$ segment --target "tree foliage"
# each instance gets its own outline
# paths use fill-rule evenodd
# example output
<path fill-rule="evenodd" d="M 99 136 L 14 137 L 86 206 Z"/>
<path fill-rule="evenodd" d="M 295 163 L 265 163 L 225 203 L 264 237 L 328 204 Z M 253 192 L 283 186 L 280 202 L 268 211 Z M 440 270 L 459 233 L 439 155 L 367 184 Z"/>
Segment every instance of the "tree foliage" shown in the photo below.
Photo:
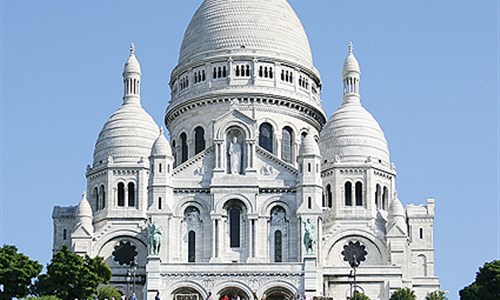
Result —
<path fill-rule="evenodd" d="M 355 291 L 354 294 L 355 294 L 352 298 L 352 300 L 370 300 L 370 298 L 368 296 L 361 292 L 357 291 Z"/>
<path fill-rule="evenodd" d="M 474 300 L 478 299 L 485 300 L 496 300 L 500 299 L 500 260 L 494 260 L 494 261 L 487 263 L 482 267 L 481 266 L 476 274 L 475 281 L 470 285 L 464 288 L 459 292 L 461 300 Z"/>
<path fill-rule="evenodd" d="M 15 246 L 5 245 L 0 250 L 0 282 L 3 286 L 3 291 L 0 291 L 0 300 L 25 297 L 28 295 L 31 285 L 32 279 L 38 276 L 42 269 L 42 265 L 35 261 L 29 259 L 26 255 L 17 252 L 17 248 Z"/>
<path fill-rule="evenodd" d="M 117 300 L 121 298 L 121 294 L 120 293 L 116 288 L 108 286 L 103 286 L 99 288 L 98 291 L 97 295 L 99 300 L 103 300 L 106 299 L 110 300 L 114 298 L 115 299 Z"/>
<path fill-rule="evenodd" d="M 40 276 L 36 286 L 36 290 L 39 295 L 54 295 L 62 299 L 85 299 L 93 297 L 96 293 L 97 289 L 100 284 L 107 284 L 111 278 L 111 271 L 101 257 L 91 258 L 88 256 L 82 257 L 72 252 L 66 245 L 59 252 L 55 253 L 50 263 L 47 267 L 47 273 Z"/>
<path fill-rule="evenodd" d="M 403 288 L 397 290 L 391 295 L 390 300 L 416 300 L 416 297 L 414 291 L 408 288 Z"/>
<path fill-rule="evenodd" d="M 428 293 L 425 299 L 426 300 L 445 300 L 447 299 L 445 291 L 437 290 L 429 293 Z"/>

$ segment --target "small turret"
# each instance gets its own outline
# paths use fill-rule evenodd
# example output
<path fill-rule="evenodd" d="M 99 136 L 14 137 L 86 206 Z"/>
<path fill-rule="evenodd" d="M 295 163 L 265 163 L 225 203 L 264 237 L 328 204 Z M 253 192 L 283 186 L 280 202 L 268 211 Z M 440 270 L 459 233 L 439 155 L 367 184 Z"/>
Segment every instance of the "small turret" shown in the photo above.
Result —
<path fill-rule="evenodd" d="M 140 90 L 141 70 L 140 65 L 135 55 L 135 45 L 132 43 L 130 47 L 130 53 L 128 58 L 125 64 L 123 73 L 124 87 L 124 95 L 123 97 L 124 105 L 129 104 L 133 104 L 140 105 Z"/>
<path fill-rule="evenodd" d="M 361 73 L 359 64 L 353 52 L 353 45 L 351 41 L 348 46 L 349 47 L 349 51 L 344 63 L 343 68 L 342 74 L 343 78 L 343 101 L 346 102 L 356 101 L 359 102 L 360 100 L 359 88 L 360 76 Z"/>
<path fill-rule="evenodd" d="M 397 192 L 396 192 L 390 204 L 389 208 L 388 217 L 387 230 L 390 231 L 393 227 L 397 226 L 401 230 L 406 236 L 408 232 L 406 221 L 406 213 L 404 208 L 398 196 Z"/>
<path fill-rule="evenodd" d="M 86 229 L 89 233 L 93 233 L 92 216 L 92 209 L 87 199 L 86 194 L 87 193 L 83 192 L 81 201 L 80 202 L 76 210 L 76 222 L 77 220 L 76 226 L 77 228 L 81 226 L 82 227 Z"/>

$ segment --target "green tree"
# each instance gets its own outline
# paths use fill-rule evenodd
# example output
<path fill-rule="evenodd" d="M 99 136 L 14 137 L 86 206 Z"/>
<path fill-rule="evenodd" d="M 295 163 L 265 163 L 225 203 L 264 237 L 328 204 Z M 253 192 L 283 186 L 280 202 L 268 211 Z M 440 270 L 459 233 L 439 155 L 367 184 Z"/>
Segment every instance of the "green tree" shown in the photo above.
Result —
<path fill-rule="evenodd" d="M 41 296 L 39 297 L 34 297 L 24 298 L 24 300 L 61 300 L 61 299 L 55 296 Z"/>
<path fill-rule="evenodd" d="M 98 294 L 97 292 L 98 298 L 99 300 L 103 300 L 106 299 L 110 300 L 113 298 L 117 300 L 120 299 L 121 295 L 119 291 L 116 288 L 108 286 L 103 286 L 98 289 Z"/>
<path fill-rule="evenodd" d="M 72 252 L 67 246 L 63 246 L 59 252 L 55 253 L 50 263 L 47 267 L 47 273 L 40 276 L 36 285 L 36 290 L 38 294 L 43 296 L 48 295 L 53 295 L 63 299 L 85 299 L 90 298 L 96 295 L 97 289 L 100 284 L 107 284 L 111 278 L 111 271 L 101 257 L 91 258 L 88 256 L 82 257 Z"/>
<path fill-rule="evenodd" d="M 428 293 L 425 299 L 426 300 L 445 300 L 448 298 L 445 296 L 446 292 L 445 291 L 437 290 L 429 293 Z"/>
<path fill-rule="evenodd" d="M 36 261 L 31 260 L 26 255 L 17 252 L 17 247 L 9 245 L 4 245 L 0 250 L 0 282 L 3 286 L 3 290 L 0 290 L 0 300 L 26 297 L 29 293 L 31 285 L 32 279 L 36 278 L 41 271 L 43 266 Z"/>
<path fill-rule="evenodd" d="M 356 294 L 351 298 L 354 300 L 370 300 L 370 298 L 363 293 L 361 292 L 356 291 L 354 294 Z"/>
<path fill-rule="evenodd" d="M 403 288 L 397 290 L 391 295 L 390 300 L 416 300 L 416 297 L 414 291 L 408 288 Z"/>
<path fill-rule="evenodd" d="M 496 300 L 500 299 L 500 260 L 496 260 L 487 263 L 482 267 L 480 267 L 476 275 L 475 281 L 470 285 L 460 290 L 459 294 L 461 300 Z"/>

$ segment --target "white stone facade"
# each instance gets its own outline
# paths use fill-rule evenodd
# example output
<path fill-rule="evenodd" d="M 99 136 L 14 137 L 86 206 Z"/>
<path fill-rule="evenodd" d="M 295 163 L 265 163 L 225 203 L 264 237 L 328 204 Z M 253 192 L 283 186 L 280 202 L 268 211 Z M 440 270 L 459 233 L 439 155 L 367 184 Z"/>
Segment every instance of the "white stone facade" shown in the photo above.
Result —
<path fill-rule="evenodd" d="M 396 172 L 383 131 L 372 115 L 363 108 L 359 94 L 361 72 L 351 45 L 343 68 L 344 94 L 341 107 L 328 120 L 321 104 L 321 79 L 313 64 L 309 43 L 299 19 L 286 0 L 205 0 L 195 14 L 185 34 L 178 64 L 171 76 L 171 99 L 165 115 L 165 123 L 171 138 L 169 143 L 163 132 L 142 107 L 140 101 L 141 70 L 133 44 L 124 69 L 124 102 L 104 125 L 96 143 L 93 164 L 88 166 L 86 194 L 77 207 L 54 207 L 54 252 L 67 243 L 77 253 L 104 257 L 113 272 L 112 284 L 125 293 L 133 287 L 127 276 L 132 261 L 136 260 L 135 291 L 140 298 L 153 299 L 158 291 L 162 299 L 184 300 L 188 294 L 205 299 L 210 291 L 215 299 L 225 295 L 238 295 L 244 299 L 294 299 L 299 295 L 345 300 L 353 284 L 349 266 L 341 252 L 349 242 L 357 242 L 366 248 L 366 258 L 356 270 L 358 286 L 372 299 L 388 299 L 391 292 L 400 287 L 412 287 L 420 300 L 429 292 L 440 287 L 434 272 L 434 252 L 433 237 L 434 199 L 429 199 L 426 206 L 402 206 L 396 192 Z M 159 250 L 153 249 L 154 235 L 148 234 L 148 225 L 155 224 L 161 230 Z M 311 242 L 306 246 L 306 230 Z"/>

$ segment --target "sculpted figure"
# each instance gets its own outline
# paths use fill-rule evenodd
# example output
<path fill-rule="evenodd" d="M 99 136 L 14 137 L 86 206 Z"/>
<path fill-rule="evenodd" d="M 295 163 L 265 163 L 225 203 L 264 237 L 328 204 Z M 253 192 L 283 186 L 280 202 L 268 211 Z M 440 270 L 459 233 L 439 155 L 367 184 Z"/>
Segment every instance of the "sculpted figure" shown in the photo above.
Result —
<path fill-rule="evenodd" d="M 148 242 L 149 250 L 150 254 L 154 255 L 158 255 L 159 253 L 160 248 L 161 244 L 161 233 L 162 235 L 161 229 L 158 225 L 153 222 L 149 220 L 147 224 L 148 228 Z"/>
<path fill-rule="evenodd" d="M 306 249 L 306 253 L 314 253 L 314 246 L 316 243 L 316 228 L 314 224 L 309 220 L 311 219 L 307 219 L 307 221 L 303 222 L 304 226 L 304 244 Z"/>
<path fill-rule="evenodd" d="M 228 154 L 229 152 L 230 162 L 230 173 L 233 174 L 239 174 L 240 172 L 241 159 L 242 153 L 240 144 L 239 144 L 236 136 L 234 136 L 232 141 L 229 147 Z"/>

